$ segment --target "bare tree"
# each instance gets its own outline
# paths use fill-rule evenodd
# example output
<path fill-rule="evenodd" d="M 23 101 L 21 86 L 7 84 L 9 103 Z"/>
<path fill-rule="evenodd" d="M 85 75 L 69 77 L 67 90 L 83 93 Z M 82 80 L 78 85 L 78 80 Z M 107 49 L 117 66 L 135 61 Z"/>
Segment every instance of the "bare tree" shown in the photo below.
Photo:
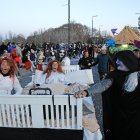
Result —
<path fill-rule="evenodd" d="M 13 38 L 13 42 L 18 43 L 22 43 L 23 45 L 26 41 L 25 37 L 23 36 L 25 35 L 20 34 L 14 37 Z"/>
<path fill-rule="evenodd" d="M 10 31 L 9 30 L 8 35 L 10 37 L 8 37 L 11 42 L 12 42 L 13 36 L 12 32 Z"/>
<path fill-rule="evenodd" d="M 3 40 L 3 38 L 1 34 L 0 36 L 0 42 L 4 41 Z"/>
<path fill-rule="evenodd" d="M 24 39 L 26 38 L 19 35 L 16 36 L 16 35 L 9 31 L 9 32 L 8 36 L 10 41 L 12 42 L 14 38 L 17 41 L 24 41 L 30 43 L 34 42 L 34 44 L 41 47 L 44 42 L 63 43 L 68 43 L 68 24 L 65 24 L 57 28 L 50 28 L 46 30 L 45 29 L 41 29 L 37 31 L 34 31 L 30 36 L 29 35 L 25 41 Z M 75 21 L 71 21 L 70 26 L 70 39 L 71 43 L 74 42 L 79 42 L 79 41 L 84 43 L 87 42 L 88 39 L 91 33 L 91 28 L 88 27 L 88 26 L 80 24 L 81 23 L 76 23 Z M 96 29 L 95 30 L 96 32 Z"/>

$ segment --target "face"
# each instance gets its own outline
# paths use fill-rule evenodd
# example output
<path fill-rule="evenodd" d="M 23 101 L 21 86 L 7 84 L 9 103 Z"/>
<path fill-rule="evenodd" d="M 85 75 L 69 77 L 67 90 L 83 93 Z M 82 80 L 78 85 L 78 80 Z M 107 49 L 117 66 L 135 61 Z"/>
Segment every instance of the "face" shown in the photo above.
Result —
<path fill-rule="evenodd" d="M 1 70 L 3 74 L 7 74 L 10 70 L 10 66 L 5 59 L 3 62 L 2 60 L 1 66 Z"/>
<path fill-rule="evenodd" d="M 101 53 L 104 54 L 106 54 L 107 50 L 106 52 L 106 49 L 101 49 Z"/>
<path fill-rule="evenodd" d="M 98 52 L 98 47 L 94 47 L 95 52 Z"/>
<path fill-rule="evenodd" d="M 129 71 L 128 67 L 124 65 L 124 64 L 121 60 L 117 59 L 116 61 L 117 67 L 118 70 L 123 71 Z"/>
<path fill-rule="evenodd" d="M 85 52 L 84 56 L 87 57 L 89 57 L 89 53 L 87 52 Z"/>
<path fill-rule="evenodd" d="M 136 51 L 138 52 L 134 52 L 134 55 L 137 57 L 135 58 L 140 58 L 140 51 Z"/>
<path fill-rule="evenodd" d="M 59 55 L 61 56 L 59 57 L 63 57 L 64 56 L 64 52 L 60 51 Z"/>
<path fill-rule="evenodd" d="M 58 68 L 58 63 L 57 62 L 53 62 L 52 67 L 52 71 L 56 72 Z"/>

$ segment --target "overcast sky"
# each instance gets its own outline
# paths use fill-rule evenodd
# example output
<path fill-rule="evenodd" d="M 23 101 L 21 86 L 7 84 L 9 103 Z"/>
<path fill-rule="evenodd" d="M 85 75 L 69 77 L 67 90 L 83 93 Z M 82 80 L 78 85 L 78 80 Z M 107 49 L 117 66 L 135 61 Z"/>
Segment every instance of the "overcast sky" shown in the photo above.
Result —
<path fill-rule="evenodd" d="M 68 0 L 0 0 L 0 35 L 5 36 L 9 31 L 16 34 L 22 34 L 26 36 L 30 35 L 32 33 L 41 29 L 46 29 L 58 27 L 68 22 Z M 97 29 L 101 28 L 101 30 L 106 30 L 110 33 L 112 28 L 117 28 L 118 32 L 126 25 L 134 26 L 138 26 L 138 17 L 140 17 L 140 14 L 136 14 L 136 13 L 140 13 L 140 0 L 71 0 L 71 5 L 70 3 L 71 10 L 70 14 L 71 20 L 81 24 L 86 25 L 91 28 L 92 26 L 92 16 L 98 15 L 97 17 L 93 18 L 93 27 Z"/>

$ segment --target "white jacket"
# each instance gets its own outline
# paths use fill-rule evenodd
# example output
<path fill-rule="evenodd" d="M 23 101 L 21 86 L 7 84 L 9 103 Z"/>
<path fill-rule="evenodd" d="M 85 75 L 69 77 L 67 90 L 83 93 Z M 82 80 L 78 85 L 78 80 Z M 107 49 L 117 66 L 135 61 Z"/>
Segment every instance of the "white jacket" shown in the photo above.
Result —
<path fill-rule="evenodd" d="M 46 78 L 47 74 L 43 74 L 41 78 L 36 82 L 41 85 L 42 84 L 60 84 L 58 83 L 65 84 L 69 84 L 70 82 L 70 80 L 66 78 L 66 76 L 62 73 L 55 72 L 51 72 L 51 73 L 50 77 Z"/>
<path fill-rule="evenodd" d="M 10 78 L 10 76 L 3 76 L 1 73 L 0 75 L 0 95 L 10 94 L 8 95 L 10 95 L 13 88 L 15 90 L 15 94 L 19 94 L 18 95 L 22 94 L 23 89 L 20 84 L 19 81 L 15 75 L 15 78 Z"/>
<path fill-rule="evenodd" d="M 61 63 L 65 66 L 69 66 L 70 64 L 70 58 L 66 56 L 67 57 L 64 57 Z"/>

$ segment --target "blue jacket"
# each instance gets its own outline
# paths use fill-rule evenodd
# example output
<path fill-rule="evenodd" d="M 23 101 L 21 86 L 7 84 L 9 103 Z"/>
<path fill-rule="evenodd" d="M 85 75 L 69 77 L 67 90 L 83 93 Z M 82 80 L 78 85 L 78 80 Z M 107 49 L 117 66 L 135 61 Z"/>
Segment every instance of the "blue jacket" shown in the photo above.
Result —
<path fill-rule="evenodd" d="M 109 56 L 106 54 L 101 54 L 99 55 L 98 55 L 96 60 L 94 64 L 93 65 L 99 64 L 98 65 L 98 72 L 101 73 L 108 73 L 109 71 L 109 64 L 112 63 L 111 60 L 110 56 Z"/>

